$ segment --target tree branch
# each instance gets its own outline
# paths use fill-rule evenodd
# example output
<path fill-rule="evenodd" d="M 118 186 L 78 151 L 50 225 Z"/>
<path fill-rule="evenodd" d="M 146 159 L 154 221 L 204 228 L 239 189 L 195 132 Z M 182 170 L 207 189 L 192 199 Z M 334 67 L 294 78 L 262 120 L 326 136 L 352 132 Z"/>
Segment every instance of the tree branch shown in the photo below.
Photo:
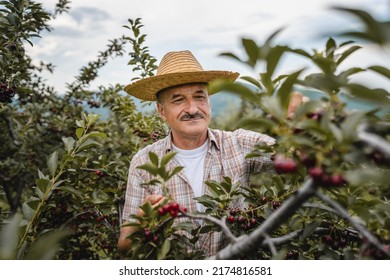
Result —
<path fill-rule="evenodd" d="M 330 198 L 327 196 L 317 191 L 316 196 L 327 204 L 335 209 L 337 214 L 348 221 L 353 226 L 372 244 L 388 256 L 390 256 L 389 252 L 386 249 L 375 236 L 370 233 L 366 228 L 352 219 L 346 210 L 335 201 Z"/>
<path fill-rule="evenodd" d="M 234 244 L 230 244 L 215 255 L 210 257 L 209 259 L 234 259 L 248 252 L 250 252 L 260 244 L 264 242 L 266 235 L 270 234 L 285 221 L 306 201 L 316 193 L 317 191 L 311 178 L 308 178 L 301 189 L 283 203 L 276 211 L 272 213 L 264 223 L 250 234 L 239 238 Z"/>
<path fill-rule="evenodd" d="M 386 155 L 388 157 L 390 157 L 390 143 L 381 137 L 375 134 L 365 131 L 363 127 L 361 127 L 360 129 L 359 127 L 357 134 L 359 139 L 364 142 L 380 151 Z"/>
<path fill-rule="evenodd" d="M 220 227 L 224 235 L 229 239 L 231 243 L 235 243 L 237 240 L 237 238 L 235 237 L 227 226 L 226 223 L 226 216 L 223 217 L 222 220 L 220 220 L 214 217 L 206 215 L 198 215 L 200 214 L 195 215 L 182 212 L 183 215 L 190 218 L 194 219 L 198 219 L 207 220 L 219 226 Z"/>

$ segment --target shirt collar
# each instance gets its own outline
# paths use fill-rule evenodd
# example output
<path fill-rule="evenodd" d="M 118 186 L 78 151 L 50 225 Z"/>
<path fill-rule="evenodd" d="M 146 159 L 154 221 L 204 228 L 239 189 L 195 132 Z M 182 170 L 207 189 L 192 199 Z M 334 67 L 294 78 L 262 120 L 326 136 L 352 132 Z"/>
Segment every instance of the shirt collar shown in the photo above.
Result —
<path fill-rule="evenodd" d="M 219 151 L 220 149 L 220 144 L 217 139 L 215 134 L 212 129 L 208 128 L 208 135 L 209 145 L 208 149 L 211 150 L 212 146 L 215 145 L 215 146 Z M 169 134 L 165 139 L 166 139 L 165 144 L 165 151 L 166 153 L 171 152 L 172 148 L 172 136 L 170 131 Z"/>

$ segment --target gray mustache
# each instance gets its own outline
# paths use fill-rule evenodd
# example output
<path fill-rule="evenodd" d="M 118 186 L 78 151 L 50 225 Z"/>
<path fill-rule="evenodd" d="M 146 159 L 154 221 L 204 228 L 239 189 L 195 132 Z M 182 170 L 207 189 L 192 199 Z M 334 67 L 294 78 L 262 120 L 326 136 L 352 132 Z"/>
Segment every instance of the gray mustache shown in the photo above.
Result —
<path fill-rule="evenodd" d="M 193 119 L 200 119 L 205 117 L 204 115 L 198 112 L 192 115 L 187 113 L 183 115 L 180 119 L 180 121 L 185 121 Z"/>

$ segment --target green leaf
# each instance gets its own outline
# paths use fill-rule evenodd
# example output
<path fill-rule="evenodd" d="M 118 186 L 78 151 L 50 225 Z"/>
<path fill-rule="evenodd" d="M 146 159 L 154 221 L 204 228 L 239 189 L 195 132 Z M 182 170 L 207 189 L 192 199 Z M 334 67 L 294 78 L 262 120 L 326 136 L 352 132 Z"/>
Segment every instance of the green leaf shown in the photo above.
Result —
<path fill-rule="evenodd" d="M 67 186 L 61 186 L 63 187 L 58 187 L 57 189 L 71 194 L 80 199 L 81 200 L 85 199 L 84 198 L 84 196 L 82 192 L 75 189 L 75 188 Z"/>
<path fill-rule="evenodd" d="M 150 217 L 153 211 L 153 207 L 149 201 L 148 202 L 143 204 L 140 208 L 144 211 L 145 215 L 145 217 Z"/>
<path fill-rule="evenodd" d="M 0 232 L 0 260 L 14 259 L 13 258 L 16 252 L 19 241 L 19 225 L 22 219 L 22 215 L 20 213 L 16 213 L 13 217 L 8 220 L 2 225 L 2 229 Z"/>
<path fill-rule="evenodd" d="M 266 112 L 270 114 L 278 120 L 281 121 L 284 119 L 285 115 L 283 108 L 282 108 L 278 98 L 277 98 L 273 96 L 267 96 L 263 98 L 263 106 Z"/>
<path fill-rule="evenodd" d="M 32 197 L 31 197 L 22 204 L 22 211 L 26 220 L 31 221 L 31 220 L 35 213 L 39 203 L 40 203 L 40 200 L 38 198 Z"/>
<path fill-rule="evenodd" d="M 109 200 L 109 196 L 101 190 L 95 188 L 92 194 L 92 199 L 93 203 L 98 204 L 104 203 L 108 201 Z"/>
<path fill-rule="evenodd" d="M 45 195 L 51 185 L 51 181 L 47 179 L 37 179 L 36 182 L 37 188 L 36 190 L 38 195 L 42 200 L 44 197 L 44 193 Z"/>
<path fill-rule="evenodd" d="M 60 245 L 60 241 L 72 233 L 68 230 L 61 230 L 47 233 L 43 236 L 39 237 L 39 238 L 32 248 L 23 259 L 30 260 L 45 260 L 54 259 L 55 255 L 56 255 L 57 251 L 61 249 Z"/>
<path fill-rule="evenodd" d="M 154 166 L 159 166 L 159 159 L 157 155 L 158 154 L 156 154 L 153 152 L 149 152 L 149 158 L 151 162 Z"/>
<path fill-rule="evenodd" d="M 241 127 L 258 131 L 266 131 L 270 129 L 274 126 L 276 125 L 275 122 L 271 120 L 266 118 L 259 117 L 257 118 L 244 118 L 239 121 L 237 125 L 239 127 Z"/>
<path fill-rule="evenodd" d="M 303 56 L 307 58 L 311 58 L 311 55 L 306 51 L 302 49 L 289 49 L 289 51 L 299 55 Z"/>
<path fill-rule="evenodd" d="M 317 100 L 311 100 L 307 102 L 298 107 L 297 111 L 296 109 L 294 116 L 295 115 L 294 119 L 298 120 L 303 117 L 306 116 L 307 113 L 316 111 L 322 107 L 322 102 Z"/>
<path fill-rule="evenodd" d="M 389 182 L 388 171 L 386 170 L 381 169 L 373 167 L 363 167 L 365 168 L 360 168 L 353 170 L 349 170 L 345 173 L 345 177 L 348 182 L 352 185 L 356 185 L 357 186 L 365 184 L 369 184 L 370 185 L 374 184 L 380 186 L 388 186 Z"/>
<path fill-rule="evenodd" d="M 166 166 L 166 165 L 169 161 L 173 159 L 173 158 L 176 154 L 175 152 L 171 152 L 166 154 L 162 157 L 161 162 L 161 166 Z"/>
<path fill-rule="evenodd" d="M 362 85 L 358 84 L 351 84 L 353 83 L 346 85 L 345 87 L 348 91 L 349 95 L 358 98 L 372 103 L 378 106 L 385 107 L 389 107 L 390 105 L 390 98 L 389 100 L 390 94 L 386 90 L 382 89 L 370 89 Z"/>
<path fill-rule="evenodd" d="M 253 67 L 256 65 L 258 57 L 259 57 L 259 48 L 256 43 L 256 42 L 251 39 L 247 39 L 243 38 L 242 40 L 242 44 L 248 56 L 247 64 Z"/>
<path fill-rule="evenodd" d="M 62 140 L 64 144 L 65 148 L 65 149 L 68 153 L 69 154 L 70 154 L 74 147 L 75 143 L 75 141 L 73 137 L 63 137 Z"/>
<path fill-rule="evenodd" d="M 39 179 L 45 179 L 48 177 L 46 176 L 38 169 L 38 175 Z"/>
<path fill-rule="evenodd" d="M 89 138 L 90 137 L 93 137 L 105 139 L 107 138 L 107 135 L 105 133 L 96 131 L 93 131 L 87 134 Z"/>
<path fill-rule="evenodd" d="M 232 58 L 237 61 L 239 62 L 243 62 L 239 57 L 234 54 L 229 52 L 224 52 L 226 53 L 222 53 L 219 55 L 227 57 Z"/>
<path fill-rule="evenodd" d="M 182 170 L 185 168 L 182 166 L 178 166 L 176 167 L 171 171 L 170 176 L 171 177 L 172 177 L 177 174 Z"/>
<path fill-rule="evenodd" d="M 87 140 L 78 147 L 77 151 L 78 153 L 84 150 L 88 149 L 92 147 L 101 145 L 100 143 L 94 140 L 90 139 Z"/>
<path fill-rule="evenodd" d="M 288 106 L 290 101 L 290 95 L 293 89 L 293 87 L 298 77 L 302 71 L 303 70 L 299 70 L 288 76 L 278 91 L 277 94 L 280 103 L 283 110 L 287 111 Z"/>
<path fill-rule="evenodd" d="M 257 88 L 262 89 L 262 87 L 259 81 L 256 79 L 250 76 L 243 76 L 239 78 L 250 83 L 253 85 L 255 85 Z"/>
<path fill-rule="evenodd" d="M 257 105 L 260 105 L 260 95 L 255 93 L 251 89 L 244 85 L 237 82 L 238 83 L 232 83 L 224 81 L 218 80 L 216 80 L 209 83 L 209 90 L 212 94 L 213 93 L 220 91 L 224 91 L 231 94 L 238 96 L 241 98 L 245 99 Z"/>
<path fill-rule="evenodd" d="M 334 52 L 336 49 L 336 44 L 333 38 L 329 38 L 326 44 L 326 56 L 332 58 L 333 60 Z"/>
<path fill-rule="evenodd" d="M 146 164 L 141 165 L 136 168 L 144 170 L 146 171 L 152 175 L 155 176 L 158 174 L 158 167 L 157 167 L 154 165 L 150 163 L 146 163 Z"/>
<path fill-rule="evenodd" d="M 86 118 L 88 125 L 89 126 L 90 126 L 98 120 L 100 116 L 99 114 L 88 114 Z"/>
<path fill-rule="evenodd" d="M 317 229 L 320 224 L 320 222 L 318 221 L 314 221 L 312 222 L 307 225 L 306 226 L 302 234 L 301 239 L 303 240 L 312 234 Z"/>
<path fill-rule="evenodd" d="M 271 80 L 277 66 L 282 56 L 287 49 L 288 48 L 286 48 L 282 46 L 276 46 L 270 50 L 268 55 L 267 56 L 267 71 L 266 73 L 270 80 Z"/>
<path fill-rule="evenodd" d="M 330 118 L 330 113 L 328 112 L 326 112 L 321 119 L 321 123 L 322 127 L 326 130 L 331 132 L 333 136 L 337 141 L 337 142 L 341 142 L 342 140 L 342 131 L 334 124 L 332 122 Z"/>
<path fill-rule="evenodd" d="M 344 121 L 341 125 L 341 130 L 343 134 L 343 138 L 351 141 L 356 139 L 356 135 L 358 125 L 360 125 L 362 121 L 366 114 L 365 112 L 355 112 L 349 115 L 348 115 Z"/>
<path fill-rule="evenodd" d="M 158 260 L 162 260 L 165 259 L 170 250 L 171 244 L 170 240 L 168 239 L 169 238 L 165 239 L 162 245 L 160 250 L 158 252 L 157 258 Z"/>
<path fill-rule="evenodd" d="M 342 53 L 340 57 L 337 59 L 336 64 L 338 65 L 343 61 L 349 56 L 353 53 L 361 48 L 360 46 L 352 46 L 352 47 Z"/>
<path fill-rule="evenodd" d="M 84 120 L 76 120 L 76 125 L 80 128 L 84 128 L 85 124 Z"/>
<path fill-rule="evenodd" d="M 55 174 L 58 166 L 58 152 L 56 151 L 49 156 L 47 163 L 49 171 L 52 177 L 54 177 Z"/>
<path fill-rule="evenodd" d="M 372 67 L 368 67 L 368 69 L 372 70 L 380 74 L 389 79 L 390 79 L 390 69 L 382 66 L 370 66 Z"/>
<path fill-rule="evenodd" d="M 83 129 L 85 128 L 77 128 L 76 131 L 76 135 L 79 140 L 82 136 L 85 130 Z"/>

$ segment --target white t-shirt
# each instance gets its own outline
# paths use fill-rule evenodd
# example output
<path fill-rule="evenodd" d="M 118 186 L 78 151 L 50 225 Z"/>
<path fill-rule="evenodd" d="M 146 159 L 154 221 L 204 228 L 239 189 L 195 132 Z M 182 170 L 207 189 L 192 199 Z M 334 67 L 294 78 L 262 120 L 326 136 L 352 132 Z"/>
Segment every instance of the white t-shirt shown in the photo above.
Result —
<path fill-rule="evenodd" d="M 203 194 L 204 165 L 205 157 L 207 153 L 208 141 L 206 141 L 203 145 L 198 148 L 190 150 L 185 150 L 177 148 L 176 146 L 172 144 L 173 150 L 177 153 L 176 157 L 182 167 L 183 165 L 185 174 L 191 186 L 196 197 L 202 196 Z M 201 204 L 197 203 L 196 205 L 198 211 L 202 211 L 203 207 Z"/>

